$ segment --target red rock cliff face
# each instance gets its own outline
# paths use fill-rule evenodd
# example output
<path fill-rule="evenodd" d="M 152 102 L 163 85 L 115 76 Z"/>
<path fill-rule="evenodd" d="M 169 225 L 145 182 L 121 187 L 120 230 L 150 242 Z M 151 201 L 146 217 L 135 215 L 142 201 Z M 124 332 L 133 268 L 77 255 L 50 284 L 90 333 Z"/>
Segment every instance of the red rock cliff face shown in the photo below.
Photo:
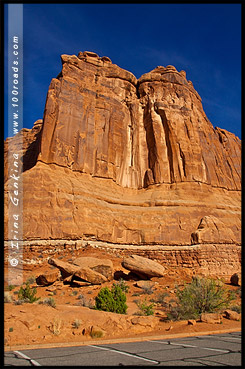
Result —
<path fill-rule="evenodd" d="M 53 163 L 94 176 L 113 179 L 120 186 L 140 189 L 151 184 L 186 182 L 200 182 L 228 189 L 240 189 L 240 140 L 232 134 L 219 128 L 214 129 L 204 113 L 199 95 L 194 89 L 192 83 L 187 81 L 184 71 L 178 72 L 173 66 L 159 67 L 144 75 L 137 81 L 133 75 L 115 65 L 107 58 L 99 58 L 96 54 L 85 52 L 75 56 L 62 55 L 63 68 L 61 73 L 57 78 L 52 80 L 48 93 L 44 117 L 44 125 L 39 160 L 48 163 Z"/>
<path fill-rule="evenodd" d="M 240 195 L 241 141 L 231 133 L 219 128 L 214 129 L 203 111 L 201 99 L 190 81 L 186 80 L 185 72 L 179 72 L 172 66 L 158 67 L 138 80 L 130 73 L 113 64 L 108 57 L 99 58 L 95 53 L 85 52 L 74 56 L 62 55 L 62 70 L 58 77 L 52 80 L 48 91 L 42 128 L 26 149 L 29 156 L 24 155 L 24 170 L 23 176 L 24 190 L 24 240 L 37 239 L 95 239 L 101 241 L 122 244 L 156 244 L 165 245 L 218 244 L 239 244 L 241 240 L 241 200 Z M 5 219 L 7 239 L 7 214 Z M 8 195 L 7 181 L 5 196 Z"/>

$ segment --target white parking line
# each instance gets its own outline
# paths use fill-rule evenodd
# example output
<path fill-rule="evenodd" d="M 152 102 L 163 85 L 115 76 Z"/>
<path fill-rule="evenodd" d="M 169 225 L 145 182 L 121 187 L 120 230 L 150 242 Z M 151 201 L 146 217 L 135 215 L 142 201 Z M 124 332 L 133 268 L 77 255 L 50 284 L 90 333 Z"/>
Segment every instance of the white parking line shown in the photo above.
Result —
<path fill-rule="evenodd" d="M 160 362 L 153 360 L 149 359 L 139 356 L 122 351 L 121 351 L 114 349 L 107 348 L 94 345 L 88 345 L 91 347 L 97 348 L 103 350 L 110 351 L 116 353 L 122 354 L 123 355 L 132 357 L 142 360 L 150 362 L 157 364 Z"/>
<path fill-rule="evenodd" d="M 148 342 L 153 342 L 165 344 L 177 346 L 187 347 L 203 349 L 215 351 L 219 352 L 228 353 L 230 352 L 228 350 L 224 350 L 211 348 L 204 347 L 191 345 L 184 344 L 178 343 L 180 344 L 176 343 L 173 343 L 169 341 L 167 342 L 159 341 L 155 340 L 151 340 Z"/>
<path fill-rule="evenodd" d="M 29 361 L 29 362 L 35 366 L 41 366 L 41 364 L 40 364 L 35 360 L 31 359 L 31 358 L 24 354 L 19 351 L 14 351 L 14 353 L 15 355 L 20 357 L 24 359 Z"/>

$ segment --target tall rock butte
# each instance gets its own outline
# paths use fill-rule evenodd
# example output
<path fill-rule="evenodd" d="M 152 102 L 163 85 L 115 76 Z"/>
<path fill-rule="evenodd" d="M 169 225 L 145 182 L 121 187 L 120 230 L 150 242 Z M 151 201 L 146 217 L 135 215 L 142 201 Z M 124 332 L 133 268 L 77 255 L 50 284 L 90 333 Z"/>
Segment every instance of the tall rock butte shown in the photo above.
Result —
<path fill-rule="evenodd" d="M 71 239 L 75 240 L 84 239 L 97 240 L 116 244 L 153 245 L 231 244 L 240 246 L 241 240 L 240 216 L 241 212 L 241 140 L 233 134 L 221 128 L 214 128 L 204 113 L 200 97 L 183 71 L 178 72 L 174 66 L 160 66 L 136 79 L 134 75 L 112 63 L 108 57 L 101 57 L 91 52 L 79 52 L 78 56 L 61 55 L 62 70 L 49 86 L 43 120 L 37 121 L 32 130 L 24 129 L 13 138 L 7 139 L 6 153 L 18 150 L 18 138 L 23 134 L 24 148 L 22 153 L 24 170 L 23 177 L 24 189 L 23 206 L 24 240 Z M 8 195 L 8 173 L 6 168 L 6 198 Z M 5 237 L 7 240 L 7 211 L 5 221 Z"/>

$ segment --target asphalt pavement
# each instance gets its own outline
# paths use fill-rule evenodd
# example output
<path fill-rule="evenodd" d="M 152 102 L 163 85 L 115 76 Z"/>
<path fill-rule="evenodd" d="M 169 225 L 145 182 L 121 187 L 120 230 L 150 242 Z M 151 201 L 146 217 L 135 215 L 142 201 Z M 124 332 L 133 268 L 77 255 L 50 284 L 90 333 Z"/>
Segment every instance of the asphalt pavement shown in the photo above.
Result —
<path fill-rule="evenodd" d="M 105 344 L 91 344 L 79 346 L 35 349 L 30 350 L 10 351 L 5 353 L 5 366 L 106 366 L 242 366 L 241 343 L 241 332 L 228 333 L 169 339 L 150 339 L 146 341 Z"/>

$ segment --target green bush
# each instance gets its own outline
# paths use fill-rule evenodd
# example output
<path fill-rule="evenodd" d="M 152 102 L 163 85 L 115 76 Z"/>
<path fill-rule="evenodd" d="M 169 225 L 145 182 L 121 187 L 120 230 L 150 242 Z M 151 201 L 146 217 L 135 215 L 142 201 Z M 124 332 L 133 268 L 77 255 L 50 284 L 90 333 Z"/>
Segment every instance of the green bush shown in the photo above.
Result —
<path fill-rule="evenodd" d="M 40 299 L 40 298 L 35 297 L 35 296 L 37 292 L 36 288 L 31 289 L 28 281 L 26 284 L 26 287 L 21 286 L 19 291 L 18 293 L 18 297 L 20 300 L 24 300 L 26 302 L 32 303 Z"/>
<path fill-rule="evenodd" d="M 229 306 L 231 302 L 235 298 L 234 294 L 223 286 L 220 282 L 215 280 L 216 279 L 208 278 L 193 277 L 192 282 L 189 284 L 184 286 L 183 290 L 180 290 L 178 285 L 176 294 L 177 298 L 176 304 L 172 305 L 168 314 L 169 318 L 174 320 L 189 319 L 194 319 L 199 318 L 202 313 L 211 313 L 221 311 Z"/>
<path fill-rule="evenodd" d="M 15 288 L 15 285 L 11 285 L 11 283 L 8 287 L 8 290 L 11 291 Z"/>
<path fill-rule="evenodd" d="M 125 294 L 119 286 L 114 284 L 111 289 L 111 290 L 107 287 L 102 288 L 98 294 L 95 299 L 95 308 L 98 310 L 113 312 L 121 314 L 126 314 L 127 309 L 126 300 L 126 296 Z"/>

